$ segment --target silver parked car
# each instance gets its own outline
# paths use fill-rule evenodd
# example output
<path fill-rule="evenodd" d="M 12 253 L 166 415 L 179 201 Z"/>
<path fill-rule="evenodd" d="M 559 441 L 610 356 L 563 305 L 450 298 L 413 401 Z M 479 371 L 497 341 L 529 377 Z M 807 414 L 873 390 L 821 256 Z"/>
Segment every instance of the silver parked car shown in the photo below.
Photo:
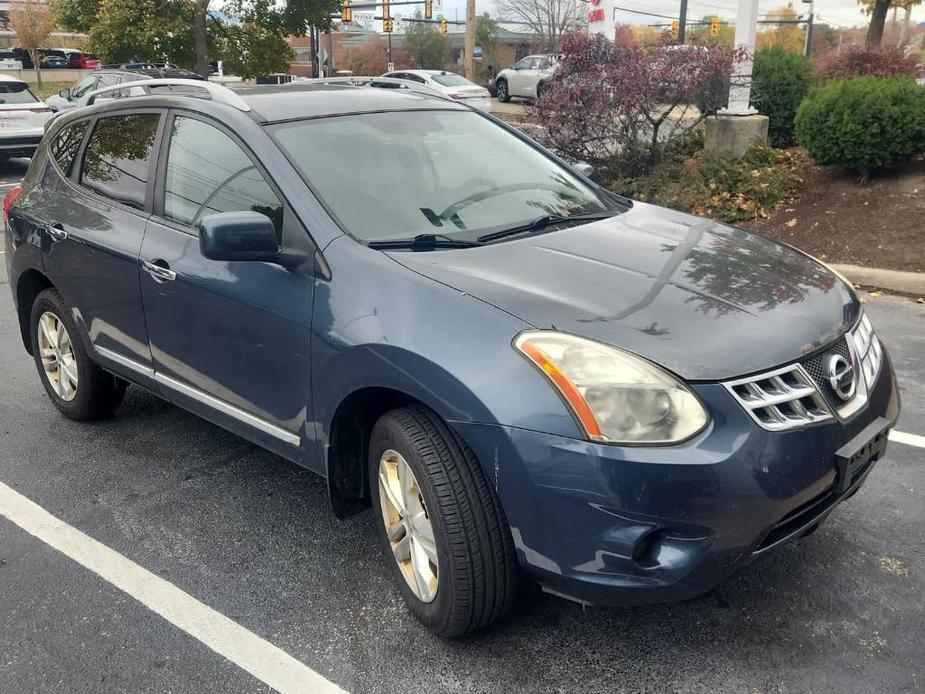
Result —
<path fill-rule="evenodd" d="M 532 55 L 524 58 L 516 63 L 510 68 L 500 71 L 495 79 L 495 87 L 498 100 L 502 102 L 508 102 L 513 97 L 520 97 L 530 99 L 537 99 L 542 92 L 544 81 L 552 75 L 558 64 L 558 57 L 554 55 Z"/>
<path fill-rule="evenodd" d="M 455 73 L 438 70 L 423 70 L 409 69 L 398 71 L 388 72 L 380 77 L 402 80 L 422 84 L 450 98 L 486 112 L 490 111 L 491 98 L 488 90 Z"/>

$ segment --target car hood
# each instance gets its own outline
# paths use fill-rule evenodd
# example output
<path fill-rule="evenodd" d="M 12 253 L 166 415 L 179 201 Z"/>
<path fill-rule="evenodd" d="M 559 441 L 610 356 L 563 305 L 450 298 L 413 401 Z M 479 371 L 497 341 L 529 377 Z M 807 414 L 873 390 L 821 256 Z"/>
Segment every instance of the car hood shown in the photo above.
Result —
<path fill-rule="evenodd" d="M 618 346 L 641 355 L 690 380 L 718 380 L 767 369 L 818 349 L 843 333 L 856 319 L 860 308 L 852 290 L 821 264 L 792 248 L 736 228 L 638 202 L 630 210 L 613 218 L 476 248 L 422 252 L 394 252 L 389 255 L 412 270 L 485 301 L 538 328 L 554 328 Z"/>

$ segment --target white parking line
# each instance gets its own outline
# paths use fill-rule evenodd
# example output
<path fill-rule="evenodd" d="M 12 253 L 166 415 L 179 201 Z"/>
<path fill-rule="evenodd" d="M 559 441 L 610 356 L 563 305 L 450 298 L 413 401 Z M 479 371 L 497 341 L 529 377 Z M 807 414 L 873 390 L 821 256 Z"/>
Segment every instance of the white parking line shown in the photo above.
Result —
<path fill-rule="evenodd" d="M 0 514 L 31 534 L 112 584 L 163 618 L 277 691 L 319 694 L 341 693 L 345 691 L 274 645 L 197 600 L 177 587 L 57 518 L 0 481 Z"/>
<path fill-rule="evenodd" d="M 924 448 L 925 448 L 925 436 L 910 434 L 893 430 L 889 435 L 889 439 L 898 443 Z"/>

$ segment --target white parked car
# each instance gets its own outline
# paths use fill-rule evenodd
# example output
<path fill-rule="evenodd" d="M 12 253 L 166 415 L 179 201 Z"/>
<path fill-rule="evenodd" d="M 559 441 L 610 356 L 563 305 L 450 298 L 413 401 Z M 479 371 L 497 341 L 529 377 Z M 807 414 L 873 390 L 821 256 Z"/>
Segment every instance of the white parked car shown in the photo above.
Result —
<path fill-rule="evenodd" d="M 380 77 L 404 80 L 425 85 L 453 99 L 487 112 L 491 110 L 491 96 L 487 89 L 478 85 L 455 73 L 436 70 L 401 70 L 386 73 Z"/>
<path fill-rule="evenodd" d="M 0 74 L 0 161 L 13 157 L 32 157 L 44 133 L 45 122 L 53 115 L 48 106 L 34 95 L 26 82 L 10 76 Z"/>
<path fill-rule="evenodd" d="M 543 88 L 543 82 L 552 75 L 558 64 L 558 57 L 554 55 L 532 55 L 524 58 L 516 63 L 510 68 L 500 71 L 495 79 L 495 86 L 497 98 L 501 102 L 508 102 L 513 97 L 532 99 L 538 98 Z"/>

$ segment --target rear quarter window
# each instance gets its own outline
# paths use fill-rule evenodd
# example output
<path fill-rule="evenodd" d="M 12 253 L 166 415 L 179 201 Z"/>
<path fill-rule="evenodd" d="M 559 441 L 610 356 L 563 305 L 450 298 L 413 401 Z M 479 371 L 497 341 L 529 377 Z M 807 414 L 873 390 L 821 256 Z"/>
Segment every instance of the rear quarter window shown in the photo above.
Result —
<path fill-rule="evenodd" d="M 82 120 L 64 127 L 55 137 L 50 145 L 50 153 L 64 174 L 69 175 L 72 164 L 85 134 L 88 124 L 88 120 Z"/>

